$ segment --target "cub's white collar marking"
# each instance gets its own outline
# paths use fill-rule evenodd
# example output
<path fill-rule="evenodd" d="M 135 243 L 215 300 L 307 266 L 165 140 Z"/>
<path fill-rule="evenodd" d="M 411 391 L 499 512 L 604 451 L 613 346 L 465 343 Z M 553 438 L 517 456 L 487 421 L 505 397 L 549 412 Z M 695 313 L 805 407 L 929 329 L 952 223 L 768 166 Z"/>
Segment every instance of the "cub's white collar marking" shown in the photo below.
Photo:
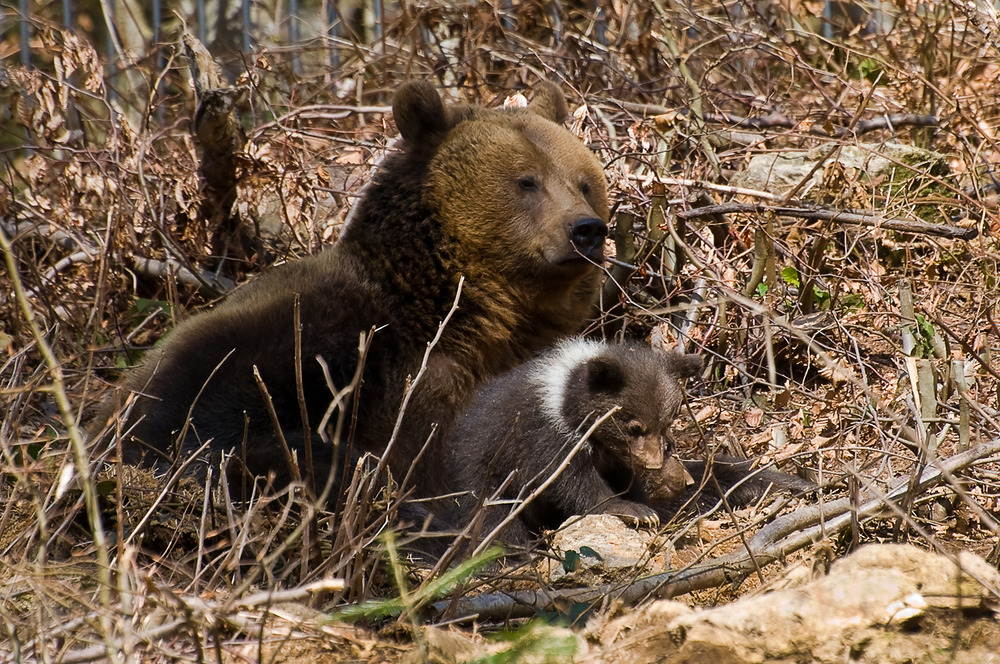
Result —
<path fill-rule="evenodd" d="M 539 392 L 541 409 L 547 420 L 562 433 L 572 436 L 576 426 L 571 426 L 564 420 L 563 407 L 568 383 L 572 372 L 583 364 L 600 355 L 606 350 L 606 345 L 600 342 L 578 338 L 573 338 L 560 343 L 551 351 L 535 360 L 529 379 Z"/>

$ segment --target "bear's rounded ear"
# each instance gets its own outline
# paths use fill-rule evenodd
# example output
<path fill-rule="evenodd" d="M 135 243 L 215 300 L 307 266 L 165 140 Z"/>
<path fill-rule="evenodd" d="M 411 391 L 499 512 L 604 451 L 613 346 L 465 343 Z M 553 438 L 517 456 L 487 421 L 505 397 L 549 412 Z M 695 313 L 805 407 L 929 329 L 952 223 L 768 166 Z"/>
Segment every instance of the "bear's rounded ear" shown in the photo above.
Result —
<path fill-rule="evenodd" d="M 682 354 L 671 351 L 668 355 L 668 365 L 670 370 L 680 378 L 688 378 L 697 375 L 701 369 L 703 364 L 703 360 L 701 356 L 696 354 Z"/>
<path fill-rule="evenodd" d="M 568 108 L 561 89 L 555 84 L 547 80 L 541 80 L 533 88 L 533 99 L 529 107 L 533 112 L 554 122 L 561 123 L 569 116 Z"/>
<path fill-rule="evenodd" d="M 425 81 L 411 81 L 402 85 L 394 95 L 392 107 L 395 122 L 405 141 L 413 145 L 418 145 L 425 141 L 429 135 L 444 133 L 447 129 L 447 117 L 441 97 L 433 85 Z"/>
<path fill-rule="evenodd" d="M 615 394 L 621 391 L 625 386 L 626 379 L 624 369 L 620 363 L 612 357 L 598 356 L 593 358 L 586 363 L 586 382 L 588 390 L 592 392 Z"/>

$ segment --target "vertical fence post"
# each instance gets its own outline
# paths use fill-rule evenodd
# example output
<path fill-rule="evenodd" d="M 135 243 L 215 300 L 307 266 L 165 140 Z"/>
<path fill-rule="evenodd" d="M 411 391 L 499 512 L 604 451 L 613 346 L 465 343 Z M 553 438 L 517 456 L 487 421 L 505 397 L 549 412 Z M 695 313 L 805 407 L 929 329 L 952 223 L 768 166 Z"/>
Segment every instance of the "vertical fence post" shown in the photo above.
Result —
<path fill-rule="evenodd" d="M 251 41 L 250 33 L 251 29 L 250 6 L 250 0 L 242 0 L 242 9 L 241 13 L 242 19 L 242 49 L 244 53 L 248 53 L 250 51 Z"/>
<path fill-rule="evenodd" d="M 116 99 L 116 85 L 114 80 L 117 75 L 118 71 L 116 63 L 117 53 L 115 47 L 115 39 L 114 34 L 116 19 L 116 10 L 114 1 L 107 4 L 107 12 L 105 16 L 106 38 L 106 50 L 108 62 L 108 68 L 105 78 L 108 100 L 110 102 Z M 111 116 L 113 124 L 115 121 L 115 117 L 113 112 Z"/>
<path fill-rule="evenodd" d="M 595 0 L 594 5 L 595 33 L 595 41 L 602 46 L 608 46 L 607 31 L 607 21 L 605 9 L 599 0 Z"/>
<path fill-rule="evenodd" d="M 197 0 L 196 4 L 197 24 L 198 22 L 197 31 L 198 38 L 202 45 L 206 45 L 207 37 L 207 25 L 205 0 Z"/>
<path fill-rule="evenodd" d="M 298 0 L 289 0 L 289 40 L 292 51 L 292 62 L 293 72 L 299 76 L 302 72 L 299 49 L 300 38 L 299 13 Z"/>
<path fill-rule="evenodd" d="M 513 30 L 516 26 L 515 22 L 512 16 L 513 12 L 513 4 L 511 0 L 502 0 L 499 5 L 499 10 L 501 27 L 505 30 Z"/>
<path fill-rule="evenodd" d="M 19 0 L 20 26 L 20 54 L 22 66 L 28 67 L 30 63 L 29 30 L 28 15 L 28 0 Z"/>
<path fill-rule="evenodd" d="M 19 0 L 18 9 L 20 13 L 20 23 L 19 27 L 20 35 L 20 54 L 21 64 L 26 68 L 30 67 L 29 27 L 28 20 L 28 0 Z M 24 145 L 22 155 L 27 156 L 33 153 L 33 149 L 29 143 L 31 133 L 29 127 L 22 127 L 20 131 L 24 137 Z M 21 90 L 22 99 L 26 94 L 25 90 Z"/>
<path fill-rule="evenodd" d="M 339 68 L 339 50 L 337 42 L 342 34 L 342 18 L 338 9 L 337 0 L 327 0 L 327 10 L 328 32 L 331 46 L 329 59 L 331 68 L 335 70 Z"/>
<path fill-rule="evenodd" d="M 384 35 L 383 24 L 384 13 L 382 0 L 373 0 L 372 3 L 374 39 L 377 41 L 381 41 Z"/>
<path fill-rule="evenodd" d="M 156 71 L 151 79 L 158 85 L 153 91 L 152 100 L 156 107 L 156 114 L 157 122 L 162 126 L 164 119 L 164 110 L 162 106 L 159 102 L 159 74 L 165 65 L 162 49 L 160 45 L 161 37 L 161 4 L 162 0 L 152 0 L 153 42 L 153 47 L 156 53 Z"/>

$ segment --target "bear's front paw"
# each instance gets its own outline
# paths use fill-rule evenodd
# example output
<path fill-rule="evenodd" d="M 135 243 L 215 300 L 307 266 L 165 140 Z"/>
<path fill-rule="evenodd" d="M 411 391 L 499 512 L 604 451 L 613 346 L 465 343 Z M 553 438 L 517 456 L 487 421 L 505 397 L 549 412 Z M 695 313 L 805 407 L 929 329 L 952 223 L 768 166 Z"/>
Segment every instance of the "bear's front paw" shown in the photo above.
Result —
<path fill-rule="evenodd" d="M 610 514 L 619 518 L 629 525 L 635 527 L 655 529 L 659 527 L 659 517 L 656 511 L 648 506 L 630 501 L 621 499 L 617 499 L 609 503 L 604 510 L 605 513 Z"/>

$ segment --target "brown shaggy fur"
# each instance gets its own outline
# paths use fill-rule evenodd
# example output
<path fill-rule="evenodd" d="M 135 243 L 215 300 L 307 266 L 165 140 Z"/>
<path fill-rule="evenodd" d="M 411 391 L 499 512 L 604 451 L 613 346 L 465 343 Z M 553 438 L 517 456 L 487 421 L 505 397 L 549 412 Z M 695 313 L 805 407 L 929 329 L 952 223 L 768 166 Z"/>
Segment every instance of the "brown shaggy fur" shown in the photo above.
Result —
<path fill-rule="evenodd" d="M 580 329 L 592 311 L 599 285 L 609 207 L 602 167 L 591 152 L 557 122 L 566 116 L 566 105 L 555 85 L 544 83 L 536 88 L 534 105 L 524 110 L 444 105 L 435 89 L 427 83 L 410 83 L 398 90 L 392 108 L 403 138 L 400 150 L 389 155 L 368 185 L 335 246 L 318 255 L 271 270 L 235 292 L 220 305 L 183 323 L 124 382 L 124 388 L 140 394 L 130 414 L 126 447 L 132 460 L 146 453 L 174 463 L 210 438 L 212 457 L 233 449 L 253 474 L 276 473 L 279 482 L 288 480 L 287 464 L 253 373 L 256 368 L 266 385 L 286 440 L 302 465 L 306 442 L 313 447 L 320 484 L 334 461 L 328 445 L 321 443 L 315 429 L 333 397 L 316 356 L 327 362 L 335 391 L 349 384 L 357 366 L 359 335 L 375 328 L 364 369 L 362 386 L 349 407 L 356 410 L 352 442 L 357 449 L 381 454 L 390 438 L 408 380 L 417 373 L 424 351 L 451 307 L 461 276 L 465 278 L 460 304 L 429 360 L 426 375 L 413 396 L 389 465 L 400 480 L 427 441 L 440 441 L 476 387 L 529 357 L 532 353 Z M 304 433 L 295 383 L 293 312 L 296 299 L 300 302 L 302 358 L 308 434 Z M 438 473 L 417 468 L 413 476 L 422 494 L 436 490 Z"/>

